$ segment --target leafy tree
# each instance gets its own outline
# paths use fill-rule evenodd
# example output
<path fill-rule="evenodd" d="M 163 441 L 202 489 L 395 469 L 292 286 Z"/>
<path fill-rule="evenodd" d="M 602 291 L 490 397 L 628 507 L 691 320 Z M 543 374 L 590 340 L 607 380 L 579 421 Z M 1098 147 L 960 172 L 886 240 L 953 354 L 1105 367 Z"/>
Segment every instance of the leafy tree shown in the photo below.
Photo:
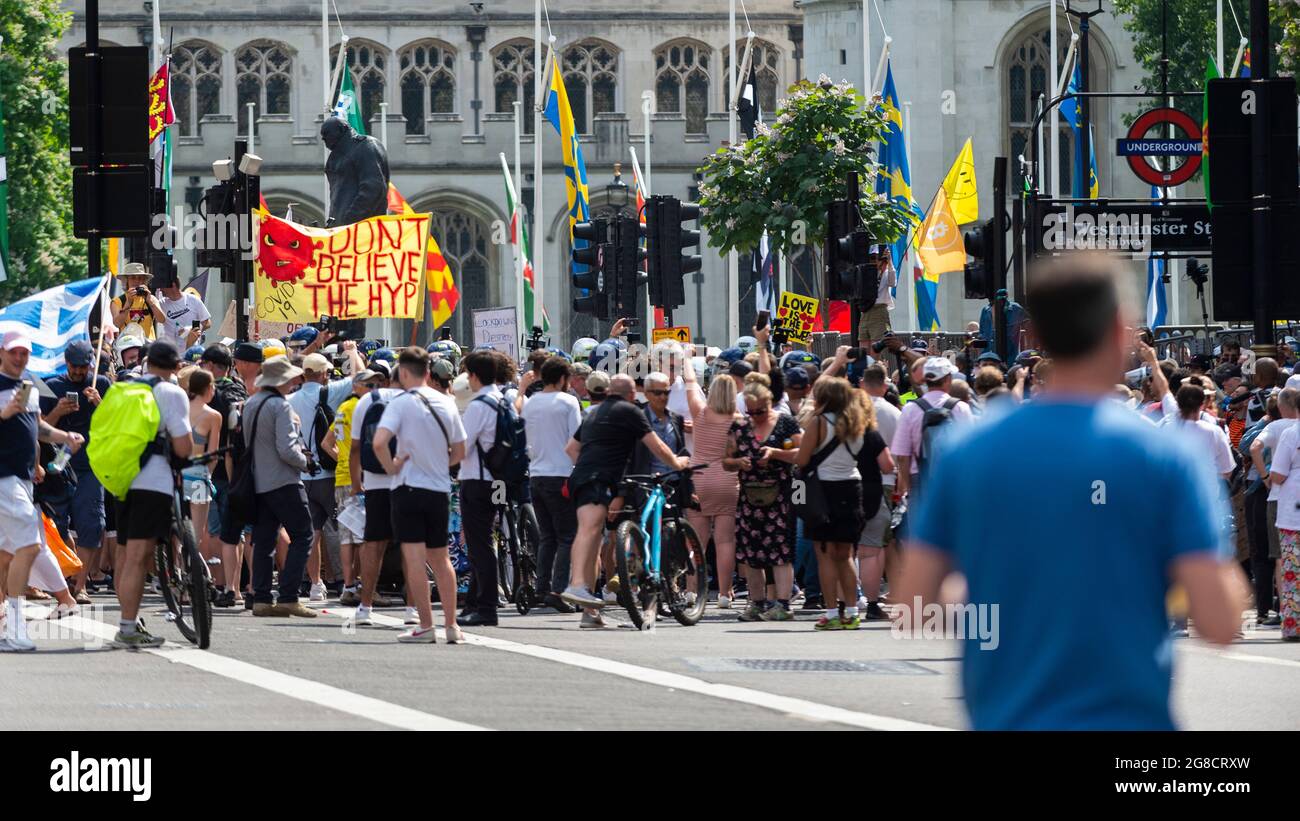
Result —
<path fill-rule="evenodd" d="M 58 43 L 73 15 L 60 9 L 60 0 L 0 0 L 0 35 L 4 36 L 0 62 L 0 98 L 3 104 L 7 147 L 10 260 L 7 281 L 0 283 L 0 304 L 6 304 L 33 292 L 85 276 L 86 243 L 72 237 L 72 192 L 69 150 L 66 63 L 58 54 Z"/>

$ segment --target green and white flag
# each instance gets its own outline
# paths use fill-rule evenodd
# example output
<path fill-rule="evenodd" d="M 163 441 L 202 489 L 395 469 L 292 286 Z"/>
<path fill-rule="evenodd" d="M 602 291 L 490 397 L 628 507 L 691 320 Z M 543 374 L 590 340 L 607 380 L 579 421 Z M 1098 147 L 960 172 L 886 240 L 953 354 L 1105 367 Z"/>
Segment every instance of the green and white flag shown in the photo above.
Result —
<path fill-rule="evenodd" d="M 333 111 L 334 115 L 343 119 L 349 123 L 356 132 L 363 135 L 367 133 L 360 111 L 360 105 L 355 93 L 350 68 L 345 65 L 341 73 L 342 77 L 339 91 Z"/>
<path fill-rule="evenodd" d="M 524 297 L 523 314 L 524 327 L 529 329 L 539 324 L 545 331 L 550 329 L 549 318 L 542 309 L 541 314 L 541 322 L 537 322 L 538 305 L 534 290 L 534 273 L 527 225 L 520 221 L 522 207 L 516 208 L 516 193 L 511 174 L 507 165 L 504 154 L 500 155 L 507 196 L 507 209 L 510 214 L 510 239 L 512 254 L 516 262 L 516 270 L 522 272 Z"/>
<path fill-rule="evenodd" d="M 7 193 L 8 186 L 7 179 L 7 152 L 5 136 L 3 102 L 0 95 L 0 281 L 6 280 L 9 260 L 8 210 Z"/>

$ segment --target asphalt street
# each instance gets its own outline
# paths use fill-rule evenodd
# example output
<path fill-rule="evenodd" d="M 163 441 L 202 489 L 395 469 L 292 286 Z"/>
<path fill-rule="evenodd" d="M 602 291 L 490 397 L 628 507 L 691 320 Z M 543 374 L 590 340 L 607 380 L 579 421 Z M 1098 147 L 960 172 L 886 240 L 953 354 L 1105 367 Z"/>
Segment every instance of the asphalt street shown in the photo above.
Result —
<path fill-rule="evenodd" d="M 700 625 L 685 628 L 665 618 L 652 631 L 635 631 L 610 610 L 605 630 L 579 630 L 578 617 L 541 609 L 525 617 L 503 608 L 499 627 L 469 630 L 466 645 L 413 645 L 397 644 L 403 609 L 383 609 L 380 626 L 354 627 L 350 609 L 326 605 L 317 620 L 256 618 L 244 610 L 216 610 L 212 649 L 195 650 L 164 617 L 160 598 L 148 594 L 143 612 L 150 631 L 169 640 L 161 649 L 139 652 L 112 649 L 108 643 L 117 625 L 116 599 L 101 594 L 82 616 L 56 622 L 42 621 L 44 607 L 28 605 L 37 653 L 0 655 L 0 730 L 129 729 L 321 729 L 621 729 L 654 730 L 963 729 L 956 641 L 895 638 L 886 622 L 870 622 L 857 632 L 814 632 L 815 613 L 803 612 L 791 623 L 739 623 L 734 612 L 709 609 Z M 1300 690 L 1300 647 L 1281 643 L 1275 630 L 1247 630 L 1245 638 L 1227 649 L 1214 649 L 1194 638 L 1176 641 L 1175 713 L 1180 726 L 1193 730 L 1300 729 L 1300 705 L 1291 696 Z"/>

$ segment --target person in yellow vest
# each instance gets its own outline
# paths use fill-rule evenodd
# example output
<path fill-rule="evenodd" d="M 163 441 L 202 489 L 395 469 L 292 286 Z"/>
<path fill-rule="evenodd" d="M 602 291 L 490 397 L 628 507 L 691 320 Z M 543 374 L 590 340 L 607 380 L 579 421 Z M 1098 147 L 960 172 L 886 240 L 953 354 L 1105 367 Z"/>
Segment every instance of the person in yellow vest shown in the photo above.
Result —
<path fill-rule="evenodd" d="M 129 326 L 134 325 L 141 330 L 138 336 L 150 341 L 156 338 L 155 323 L 166 323 L 166 316 L 156 295 L 148 288 L 149 276 L 143 264 L 138 262 L 125 263 L 120 278 L 125 292 L 112 300 L 110 306 L 115 326 L 123 333 L 127 332 Z"/>

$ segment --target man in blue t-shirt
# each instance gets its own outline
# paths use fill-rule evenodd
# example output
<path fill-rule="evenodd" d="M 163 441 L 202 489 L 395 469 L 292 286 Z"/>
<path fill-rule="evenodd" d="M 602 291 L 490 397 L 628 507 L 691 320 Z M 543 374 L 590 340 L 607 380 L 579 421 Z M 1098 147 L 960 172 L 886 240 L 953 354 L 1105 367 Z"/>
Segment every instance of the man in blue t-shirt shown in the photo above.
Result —
<path fill-rule="evenodd" d="M 900 626 L 925 626 L 919 605 L 935 601 L 944 577 L 954 571 L 965 574 L 969 604 L 992 633 L 965 631 L 962 688 L 974 729 L 1173 729 L 1170 700 L 1172 653 L 1165 598 L 1172 582 L 1185 588 L 1197 633 L 1212 642 L 1229 643 L 1238 630 L 1246 588 L 1221 530 L 1227 502 L 1205 459 L 1186 449 L 1181 437 L 1155 428 L 1108 398 L 1121 375 L 1133 340 L 1122 305 L 1118 265 L 1101 255 L 1077 255 L 1055 259 L 1031 278 L 1027 301 L 1039 337 L 1054 363 L 1053 379 L 1038 399 L 996 419 L 955 434 L 936 461 L 926 493 L 911 516 L 909 541 L 897 591 Z M 972 480 L 988 486 L 1017 486 L 1017 504 L 1012 515 L 968 491 Z"/>
<path fill-rule="evenodd" d="M 91 604 L 85 589 L 87 568 L 98 565 L 97 551 L 101 546 L 105 525 L 105 506 L 102 486 L 90 467 L 84 448 L 73 454 L 64 472 L 68 480 L 59 484 L 60 489 L 51 493 L 42 492 L 42 498 L 51 505 L 57 526 L 64 532 L 70 531 L 75 534 L 75 549 L 84 566 L 74 580 L 73 591 L 77 604 Z M 65 350 L 66 375 L 55 377 L 46 382 L 53 396 L 40 398 L 41 413 L 45 421 L 58 429 L 78 433 L 88 442 L 92 415 L 112 383 L 101 374 L 91 381 L 90 371 L 94 361 L 94 350 L 87 340 L 75 340 Z"/>

